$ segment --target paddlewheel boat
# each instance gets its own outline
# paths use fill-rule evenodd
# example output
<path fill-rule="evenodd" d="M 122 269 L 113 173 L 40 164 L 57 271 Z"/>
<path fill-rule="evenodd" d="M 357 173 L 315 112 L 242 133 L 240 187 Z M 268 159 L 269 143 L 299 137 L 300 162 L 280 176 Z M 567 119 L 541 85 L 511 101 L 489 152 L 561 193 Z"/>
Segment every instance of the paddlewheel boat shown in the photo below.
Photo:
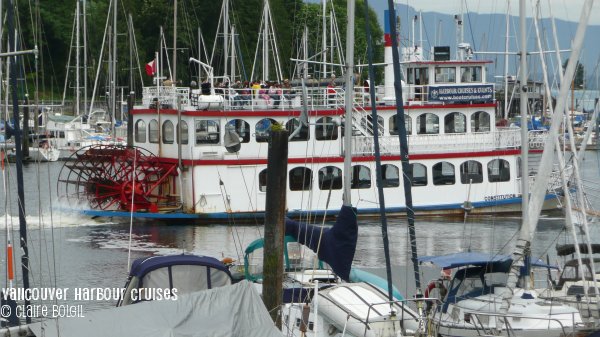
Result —
<path fill-rule="evenodd" d="M 130 216 L 131 210 L 139 217 L 168 218 L 187 218 L 215 223 L 233 219 L 254 221 L 264 215 L 266 197 L 267 155 L 270 128 L 277 122 L 290 131 L 288 162 L 287 208 L 289 216 L 333 216 L 341 208 L 343 176 L 350 173 L 352 196 L 360 215 L 377 215 L 379 210 L 376 186 L 373 125 L 378 124 L 383 170 L 382 178 L 388 214 L 401 214 L 406 206 L 402 187 L 399 141 L 391 65 L 387 65 L 384 85 L 376 87 L 377 121 L 371 117 L 371 99 L 367 88 L 354 88 L 352 121 L 344 121 L 345 90 L 340 87 L 327 87 L 308 81 L 304 89 L 300 87 L 282 88 L 278 97 L 269 97 L 263 89 L 248 89 L 244 92 L 231 88 L 218 92 L 207 82 L 198 88 L 167 86 L 156 80 L 156 85 L 143 88 L 143 100 L 132 109 L 134 151 L 119 147 L 118 162 L 100 153 L 114 151 L 114 147 L 98 146 L 80 149 L 63 170 L 59 179 L 59 194 L 73 204 L 86 200 L 92 208 L 84 206 L 86 214 L 100 216 Z M 520 212 L 521 194 L 520 152 L 521 148 L 520 129 L 496 123 L 495 85 L 486 81 L 486 67 L 492 62 L 467 58 L 460 60 L 424 60 L 414 55 L 403 63 L 403 101 L 411 165 L 408 174 L 412 179 L 414 208 L 417 214 L 439 215 L 494 214 L 505 212 Z M 343 127 L 352 124 L 352 172 L 343 172 Z M 561 185 L 550 182 L 545 208 L 555 207 L 557 200 L 554 186 Z M 388 46 L 385 57 L 391 61 L 391 50 Z M 535 135 L 535 144 L 540 143 L 540 134 Z M 148 162 L 155 163 L 156 169 L 150 169 Z"/>

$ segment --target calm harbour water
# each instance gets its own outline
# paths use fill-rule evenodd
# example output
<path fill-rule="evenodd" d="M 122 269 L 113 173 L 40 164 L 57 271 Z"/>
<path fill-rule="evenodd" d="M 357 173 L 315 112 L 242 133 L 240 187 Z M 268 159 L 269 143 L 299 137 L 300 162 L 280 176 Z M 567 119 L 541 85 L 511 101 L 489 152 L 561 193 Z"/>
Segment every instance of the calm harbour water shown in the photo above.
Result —
<path fill-rule="evenodd" d="M 52 287 L 71 288 L 94 287 L 109 288 L 122 287 L 126 281 L 128 269 L 129 221 L 124 222 L 95 219 L 60 212 L 61 205 L 56 204 L 56 181 L 63 162 L 25 165 L 26 204 L 30 255 L 32 269 L 30 279 L 32 287 Z M 227 224 L 206 226 L 185 225 L 164 225 L 148 222 L 136 223 L 133 227 L 131 258 L 156 254 L 165 254 L 183 252 L 233 258 L 241 262 L 243 249 L 252 241 L 261 236 L 262 228 L 258 226 L 231 226 Z M 508 253 L 512 250 L 520 222 L 520 217 L 488 217 L 469 219 L 465 222 L 458 220 L 436 219 L 416 220 L 418 255 L 439 255 L 458 251 L 462 248 L 469 247 L 473 250 Z M 364 268 L 373 268 L 381 274 L 384 263 L 380 223 L 376 220 L 359 220 L 359 238 L 353 265 Z M 391 259 L 395 283 L 402 285 L 409 283 L 411 266 L 406 219 L 388 219 Z M 560 213 L 542 216 L 532 248 L 535 256 L 551 255 L 551 262 L 556 263 L 555 245 L 571 238 L 564 231 L 564 221 Z M 14 164 L 7 167 L 10 188 L 7 213 L 3 192 L 0 208 L 3 220 L 0 224 L 0 242 L 5 242 L 8 234 L 18 244 L 18 221 L 16 205 L 13 201 L 16 197 Z M 584 179 L 600 181 L 598 170 L 599 164 L 596 152 L 588 151 L 583 172 Z M 83 306 L 85 311 L 114 305 L 114 301 L 91 301 Z M 600 234 L 597 224 L 593 222 L 591 231 L 594 239 L 600 243 Z M 7 265 L 3 247 L 0 251 L 0 267 L 3 271 Z M 600 199 L 595 195 L 591 200 L 596 209 L 600 209 Z M 0 279 L 2 286 L 6 285 L 6 274 L 1 272 Z M 17 279 L 21 274 L 20 266 L 17 271 Z"/>

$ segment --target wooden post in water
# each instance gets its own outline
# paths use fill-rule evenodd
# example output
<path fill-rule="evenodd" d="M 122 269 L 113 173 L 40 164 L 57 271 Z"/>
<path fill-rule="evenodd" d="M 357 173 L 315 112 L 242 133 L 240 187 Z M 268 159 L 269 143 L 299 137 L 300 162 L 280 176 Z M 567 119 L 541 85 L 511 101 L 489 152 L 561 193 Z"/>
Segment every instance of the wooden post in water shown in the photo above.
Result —
<path fill-rule="evenodd" d="M 283 278 L 283 262 L 284 228 L 286 208 L 287 165 L 288 153 L 288 132 L 275 124 L 271 131 L 268 150 L 267 183 L 265 215 L 263 275 L 264 273 L 263 288 L 263 301 L 277 327 L 281 329 L 281 319 L 279 311 L 283 298 L 282 282 Z"/>

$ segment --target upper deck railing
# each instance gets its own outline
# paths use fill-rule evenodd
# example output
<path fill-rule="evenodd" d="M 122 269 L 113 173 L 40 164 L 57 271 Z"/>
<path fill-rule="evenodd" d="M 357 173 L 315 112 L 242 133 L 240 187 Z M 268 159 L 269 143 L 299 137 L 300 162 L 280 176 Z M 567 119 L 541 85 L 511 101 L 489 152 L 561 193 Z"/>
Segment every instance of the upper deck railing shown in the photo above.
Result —
<path fill-rule="evenodd" d="M 324 87 L 307 87 L 306 100 L 302 94 L 302 88 L 296 87 L 292 88 L 278 88 L 277 93 L 270 92 L 268 88 L 255 89 L 251 88 L 215 88 L 215 95 L 223 96 L 223 104 L 217 107 L 226 111 L 231 110 L 298 109 L 305 106 L 310 110 L 344 108 L 345 89 L 341 87 L 330 88 Z M 470 103 L 493 102 L 494 84 L 482 83 L 476 84 L 426 85 L 403 85 L 403 100 L 405 105 L 416 105 L 461 103 L 466 104 Z M 156 107 L 156 102 L 160 102 L 162 108 L 177 108 L 177 97 L 179 97 L 181 108 L 188 111 L 198 109 L 194 102 L 202 101 L 197 99 L 203 95 L 201 90 L 193 90 L 187 87 L 157 86 L 143 87 L 142 107 L 147 108 Z M 354 96 L 355 105 L 370 107 L 370 98 L 368 88 L 356 85 Z M 388 104 L 395 104 L 395 101 L 385 97 L 385 86 L 379 86 L 375 88 L 377 105 Z"/>
<path fill-rule="evenodd" d="M 412 135 L 408 137 L 409 151 L 412 154 L 469 152 L 486 151 L 513 149 L 519 148 L 521 144 L 520 129 L 510 128 L 500 128 L 495 131 L 478 133 L 442 134 Z M 373 137 L 367 137 L 355 136 L 353 139 L 353 153 L 356 155 L 362 155 L 367 156 L 374 155 L 374 141 Z M 398 155 L 400 152 L 398 136 L 384 136 L 379 138 L 380 146 L 380 151 L 382 155 Z"/>

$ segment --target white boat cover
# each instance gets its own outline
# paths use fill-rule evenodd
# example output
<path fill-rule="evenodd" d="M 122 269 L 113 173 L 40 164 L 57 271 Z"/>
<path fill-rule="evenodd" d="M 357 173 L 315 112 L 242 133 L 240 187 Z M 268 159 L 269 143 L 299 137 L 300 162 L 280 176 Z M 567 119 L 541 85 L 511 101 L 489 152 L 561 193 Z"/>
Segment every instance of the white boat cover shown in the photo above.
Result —
<path fill-rule="evenodd" d="M 176 300 L 150 301 L 131 305 L 84 313 L 85 317 L 52 319 L 29 325 L 31 330 L 36 336 L 87 337 L 123 336 L 132 337 L 138 336 L 142 337 L 234 337 L 238 336 L 251 337 L 282 337 L 283 335 L 274 325 L 258 293 L 250 282 L 243 281 L 234 285 L 221 287 L 180 296 Z"/>

